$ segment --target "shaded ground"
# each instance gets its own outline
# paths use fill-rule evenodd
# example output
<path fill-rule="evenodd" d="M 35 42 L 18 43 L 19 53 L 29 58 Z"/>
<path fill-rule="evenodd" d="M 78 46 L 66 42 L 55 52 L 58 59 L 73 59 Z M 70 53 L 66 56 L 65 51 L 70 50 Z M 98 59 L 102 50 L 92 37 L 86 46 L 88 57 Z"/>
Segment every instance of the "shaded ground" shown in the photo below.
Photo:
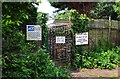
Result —
<path fill-rule="evenodd" d="M 72 78 L 73 76 L 74 78 L 77 77 L 118 77 L 118 73 L 120 78 L 120 72 L 119 74 L 120 70 L 119 72 L 120 68 L 120 66 L 118 70 L 118 66 L 116 69 L 112 69 L 112 70 L 105 69 L 101 70 L 102 69 L 84 69 L 80 71 L 71 71 Z"/>

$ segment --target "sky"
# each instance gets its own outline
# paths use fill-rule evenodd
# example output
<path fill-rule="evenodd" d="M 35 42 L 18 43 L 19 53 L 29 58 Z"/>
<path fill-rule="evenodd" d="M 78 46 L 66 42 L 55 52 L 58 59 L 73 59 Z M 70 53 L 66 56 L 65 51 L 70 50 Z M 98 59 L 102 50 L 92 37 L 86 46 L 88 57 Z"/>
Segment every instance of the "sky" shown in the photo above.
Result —
<path fill-rule="evenodd" d="M 52 7 L 48 1 L 49 0 L 41 0 L 42 3 L 39 4 L 39 6 L 37 6 L 38 8 L 37 12 L 40 12 L 49 13 L 49 16 L 53 17 L 53 11 L 58 10 L 57 8 Z"/>

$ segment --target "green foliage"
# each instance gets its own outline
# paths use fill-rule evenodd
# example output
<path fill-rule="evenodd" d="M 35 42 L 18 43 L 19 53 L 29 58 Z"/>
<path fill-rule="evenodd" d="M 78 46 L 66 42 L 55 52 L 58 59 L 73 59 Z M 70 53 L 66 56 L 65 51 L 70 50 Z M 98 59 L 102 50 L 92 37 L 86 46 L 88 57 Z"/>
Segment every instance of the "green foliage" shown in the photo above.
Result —
<path fill-rule="evenodd" d="M 93 10 L 92 9 L 90 14 L 92 18 L 102 19 L 100 18 L 104 19 L 108 19 L 110 15 L 111 17 L 113 17 L 111 18 L 116 20 L 117 18 L 117 13 L 114 11 L 113 6 L 114 4 L 115 6 L 115 2 L 108 2 L 110 3 L 106 2 L 98 2 L 95 6 L 95 8 Z"/>
<path fill-rule="evenodd" d="M 116 0 L 116 5 L 113 5 L 114 11 L 117 12 L 119 20 L 120 18 L 120 0 Z"/>
<path fill-rule="evenodd" d="M 88 31 L 88 27 L 89 19 L 85 14 L 79 14 L 76 10 L 72 9 L 73 10 L 69 10 L 62 13 L 58 13 L 55 18 L 56 19 L 64 19 L 71 20 L 73 24 L 72 25 L 71 27 L 74 33 L 80 33 Z"/>
<path fill-rule="evenodd" d="M 47 47 L 48 45 L 48 29 L 46 25 L 46 23 L 48 20 L 48 15 L 45 13 L 39 12 L 37 18 L 37 24 L 39 24 L 42 28 L 42 46 L 43 46 Z"/>
<path fill-rule="evenodd" d="M 26 39 L 24 33 L 25 30 L 21 30 L 24 29 L 21 27 L 27 24 L 36 24 L 36 19 L 35 21 L 36 15 L 36 10 L 32 3 L 3 3 L 3 8 L 2 23 L 2 27 L 3 33 L 2 31 L 3 50 L 2 59 L 3 77 L 8 78 L 17 78 L 24 79 L 22 78 L 36 79 L 40 79 L 46 77 L 69 77 L 69 74 L 67 70 L 60 67 L 56 67 L 50 59 L 49 55 L 48 55 L 46 50 L 42 49 L 39 49 L 41 50 L 35 52 L 35 50 L 34 50 L 36 45 L 34 44 L 37 42 L 30 41 L 26 41 Z M 44 43 L 48 40 L 46 39 L 47 33 L 47 29 L 45 24 L 47 20 L 47 15 L 43 13 L 40 13 L 40 15 L 38 19 L 37 19 L 42 27 L 43 33 L 43 45 L 45 45 Z M 22 29 L 19 29 L 18 27 L 19 25 Z M 32 22 L 33 20 L 33 23 L 28 23 L 31 22 Z M 34 13 L 33 15 L 31 14 Z M 35 17 L 32 17 L 33 16 Z M 30 22 L 27 22 L 28 21 Z"/>
<path fill-rule="evenodd" d="M 96 2 L 97 3 L 91 2 L 90 4 L 85 2 L 74 2 L 71 0 L 67 1 L 69 2 L 58 2 L 60 1 L 56 2 L 51 2 L 49 1 L 51 5 L 52 6 L 56 8 L 57 8 L 59 9 L 54 12 L 58 12 L 62 10 L 69 9 L 67 10 L 74 9 L 76 10 L 80 13 L 84 13 L 88 14 L 90 11 L 94 6 L 94 4 L 98 3 Z"/>
<path fill-rule="evenodd" d="M 59 8 L 60 10 L 64 10 L 67 6 L 68 3 L 64 2 L 53 2 L 49 1 L 51 5 L 52 6 L 56 8 Z"/>
<path fill-rule="evenodd" d="M 55 19 L 67 19 L 68 20 L 70 16 L 69 17 L 68 11 L 64 11 L 66 12 L 58 12 L 55 17 Z"/>
<path fill-rule="evenodd" d="M 94 68 L 107 69 L 111 69 L 115 68 L 118 64 L 118 56 L 120 55 L 118 55 L 120 51 L 119 50 L 120 47 L 115 47 L 117 48 L 113 48 L 112 50 L 103 51 L 99 52 L 92 51 L 88 52 L 83 52 L 82 60 L 83 66 L 83 67 L 88 68 Z"/>
<path fill-rule="evenodd" d="M 80 68 L 81 67 L 80 60 L 81 56 L 80 58 L 80 54 L 76 53 L 78 54 L 75 54 L 75 57 L 73 61 L 72 67 L 75 69 Z"/>
<path fill-rule="evenodd" d="M 11 2 L 4 2 L 2 5 L 2 15 L 3 13 L 2 18 L 3 20 L 4 18 L 6 22 L 7 20 L 5 19 L 11 20 L 13 22 L 14 22 L 19 25 L 19 23 L 24 22 L 27 20 L 29 19 L 27 18 L 31 18 L 32 15 L 35 15 L 37 9 L 32 5 L 32 2 L 28 3 L 29 2 L 18 2 L 20 3 L 14 2 L 15 3 Z M 29 12 L 33 11 L 32 12 L 32 13 Z"/>
<path fill-rule="evenodd" d="M 82 49 L 80 46 L 75 46 L 75 42 L 74 44 L 75 39 L 73 38 L 75 38 L 75 34 L 83 33 L 84 32 L 88 32 L 88 28 L 89 18 L 84 14 L 80 14 L 75 10 L 71 10 L 69 11 L 70 19 L 72 22 L 71 30 L 72 34 L 73 43 L 72 44 L 74 48 L 72 50 L 73 62 L 72 60 L 73 64 L 72 62 L 72 67 L 76 69 L 80 67 L 82 67 L 82 51 L 81 53 Z"/>
<path fill-rule="evenodd" d="M 52 61 L 52 59 L 51 61 L 48 53 L 45 53 L 45 50 L 41 49 L 35 54 L 33 54 L 31 58 L 32 58 L 33 64 L 32 66 L 33 70 L 35 73 L 33 73 L 34 77 L 38 78 L 45 77 L 68 77 L 68 75 L 69 77 L 68 72 L 63 72 L 66 70 L 63 70 L 63 69 L 59 67 L 55 67 L 55 66 Z"/>
<path fill-rule="evenodd" d="M 94 49 L 88 51 L 88 52 L 83 50 L 79 50 L 81 49 L 81 47 L 77 47 L 75 53 L 73 65 L 73 68 L 77 69 L 80 68 L 93 68 L 108 69 L 112 69 L 116 67 L 118 65 L 120 65 L 120 59 L 119 57 L 120 47 L 111 48 L 113 47 L 109 41 L 109 39 L 107 40 L 103 39 L 103 36 L 100 41 L 99 41 L 97 45 L 95 45 Z"/>
<path fill-rule="evenodd" d="M 9 54 L 4 57 L 6 58 L 3 58 L 3 71 L 4 69 L 3 73 L 3 77 L 8 77 L 6 78 L 12 77 L 10 78 L 15 77 L 30 77 L 30 75 L 32 72 L 32 71 L 27 64 L 30 64 L 31 63 L 30 60 L 29 56 L 20 54 L 12 54 L 10 57 Z"/>
<path fill-rule="evenodd" d="M 79 18 L 75 20 L 73 20 L 73 24 L 71 28 L 73 29 L 74 33 L 78 33 L 87 32 L 88 30 L 88 23 L 89 21 L 86 15 L 81 14 Z"/>
<path fill-rule="evenodd" d="M 28 64 L 27 62 L 31 63 L 29 61 L 31 60 L 27 58 L 30 56 L 24 55 L 28 53 L 26 52 L 30 52 L 34 51 L 34 42 L 25 43 L 25 38 L 24 34 L 20 31 L 16 30 L 13 28 L 11 26 L 11 29 L 9 25 L 8 27 L 4 28 L 2 29 L 4 29 L 3 34 L 4 32 L 3 47 L 3 55 L 2 53 L 3 59 L 2 63 L 3 65 L 2 64 L 3 70 L 3 76 L 10 77 L 19 77 L 23 76 L 24 77 L 28 77 L 31 72 L 31 69 L 27 68 L 27 64 Z M 12 29 L 14 30 L 11 30 Z M 10 30 L 12 31 L 9 31 Z M 10 35 L 7 35 L 8 34 Z M 14 73 L 11 73 L 12 72 Z"/>
<path fill-rule="evenodd" d="M 3 3 L 2 10 L 3 8 L 2 23 L 2 31 L 3 29 L 2 33 L 3 45 L 2 44 L 3 48 L 3 54 L 6 53 L 21 53 L 21 51 L 24 51 L 25 52 L 29 50 L 30 51 L 34 51 L 30 48 L 34 48 L 34 42 L 32 42 L 26 43 L 25 35 L 23 34 L 23 30 L 18 28 L 18 26 L 19 26 L 23 27 L 21 25 L 28 20 L 31 20 L 31 16 L 32 16 L 29 12 L 29 11 L 33 11 L 33 7 L 35 7 L 31 4 L 33 3 Z M 24 7 L 22 6 L 27 5 Z M 36 15 L 34 14 L 33 14 L 34 16 Z"/>
<path fill-rule="evenodd" d="M 70 76 L 68 72 L 69 71 L 60 67 L 55 67 L 55 66 L 50 58 L 48 53 L 44 53 L 47 51 L 42 49 L 41 49 L 37 52 L 33 52 L 35 53 L 29 52 L 25 54 L 12 54 L 12 56 L 6 55 L 4 59 L 3 60 L 3 77 L 11 78 L 16 77 L 18 77 L 22 79 L 23 77 L 33 79 L 33 78 L 36 79 L 48 77 L 64 77 L 69 78 Z M 8 63 L 9 61 L 9 65 Z"/>

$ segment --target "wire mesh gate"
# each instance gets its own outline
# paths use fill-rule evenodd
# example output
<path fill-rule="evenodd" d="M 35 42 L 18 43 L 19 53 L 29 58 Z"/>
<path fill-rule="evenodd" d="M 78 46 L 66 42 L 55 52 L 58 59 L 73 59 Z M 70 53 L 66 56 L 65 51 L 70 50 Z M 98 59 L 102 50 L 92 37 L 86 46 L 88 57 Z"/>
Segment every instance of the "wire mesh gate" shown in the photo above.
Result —
<path fill-rule="evenodd" d="M 49 39 L 48 42 L 51 47 L 50 54 L 51 59 L 53 59 L 53 60 L 57 66 L 66 66 L 69 62 L 70 64 L 71 54 L 71 42 L 72 42 L 71 38 L 71 34 L 70 30 L 69 25 L 59 25 L 57 26 L 58 25 L 54 26 L 50 28 L 49 27 L 48 38 Z M 65 36 L 65 43 L 56 43 L 56 36 Z"/>

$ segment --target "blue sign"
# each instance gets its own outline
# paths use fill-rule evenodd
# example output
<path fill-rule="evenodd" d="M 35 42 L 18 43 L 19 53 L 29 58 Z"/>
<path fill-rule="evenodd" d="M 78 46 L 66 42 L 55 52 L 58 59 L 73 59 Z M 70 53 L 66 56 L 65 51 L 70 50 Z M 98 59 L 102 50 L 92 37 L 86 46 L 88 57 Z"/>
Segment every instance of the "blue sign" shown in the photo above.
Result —
<path fill-rule="evenodd" d="M 34 26 L 28 26 L 28 31 L 34 31 Z"/>

